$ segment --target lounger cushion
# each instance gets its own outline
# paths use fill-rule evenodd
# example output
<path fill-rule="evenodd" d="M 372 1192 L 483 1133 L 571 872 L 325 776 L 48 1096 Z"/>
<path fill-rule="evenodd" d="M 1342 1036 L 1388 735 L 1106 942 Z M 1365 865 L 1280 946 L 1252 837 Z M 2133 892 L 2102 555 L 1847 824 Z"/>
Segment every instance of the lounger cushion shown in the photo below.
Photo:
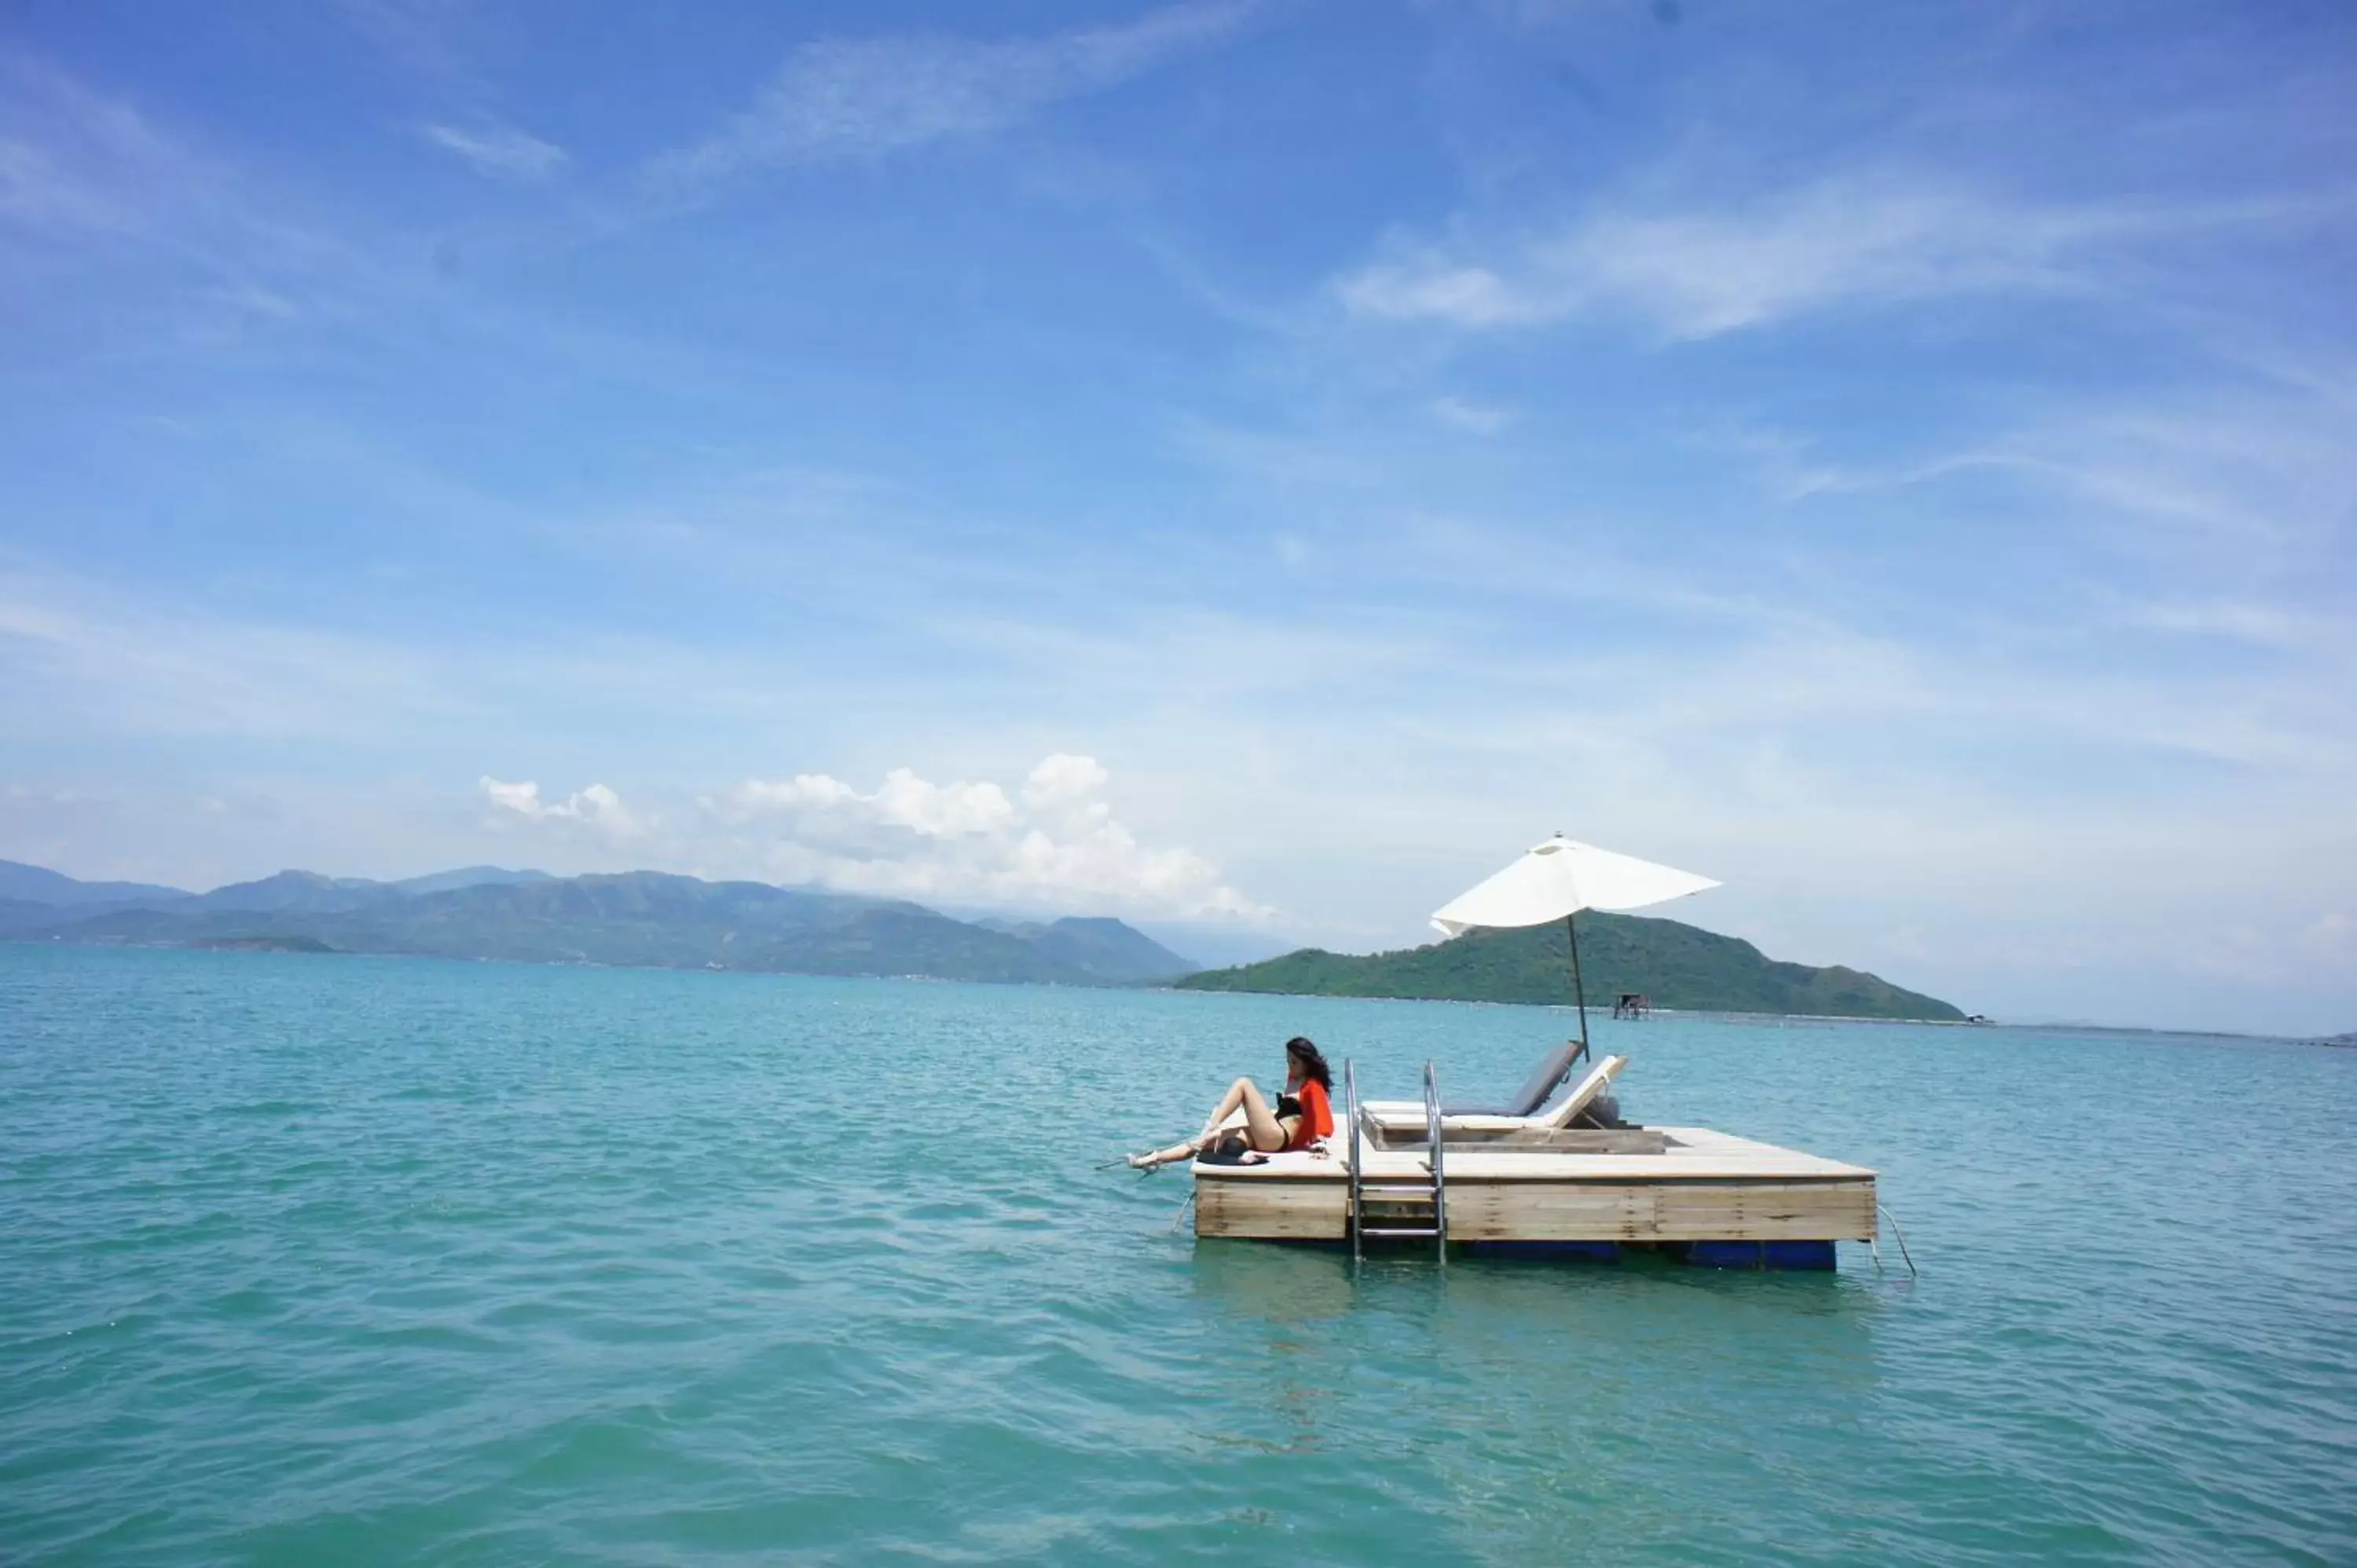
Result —
<path fill-rule="evenodd" d="M 1512 1099 L 1504 1104 L 1491 1102 L 1444 1102 L 1442 1109 L 1445 1115 L 1489 1115 L 1509 1117 L 1526 1117 L 1536 1113 L 1568 1075 L 1581 1050 L 1581 1043 L 1575 1038 L 1550 1055 L 1538 1068 Z"/>

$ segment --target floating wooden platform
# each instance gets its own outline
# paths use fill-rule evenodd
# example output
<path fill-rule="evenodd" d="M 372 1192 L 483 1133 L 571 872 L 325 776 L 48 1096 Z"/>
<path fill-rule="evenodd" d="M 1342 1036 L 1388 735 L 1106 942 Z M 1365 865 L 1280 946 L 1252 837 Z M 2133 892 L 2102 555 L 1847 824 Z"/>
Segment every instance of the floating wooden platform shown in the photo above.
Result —
<path fill-rule="evenodd" d="M 1829 1267 L 1832 1241 L 1874 1240 L 1878 1233 L 1875 1171 L 1706 1129 L 1666 1127 L 1555 1134 L 1556 1141 L 1448 1139 L 1443 1147 L 1447 1238 L 1452 1243 L 1769 1244 L 1818 1243 Z M 1279 1154 L 1256 1165 L 1194 1164 L 1198 1236 L 1302 1241 L 1347 1241 L 1350 1238 L 1350 1139 L 1343 1137 L 1329 1155 Z M 1363 1147 L 1361 1182 L 1370 1189 L 1405 1190 L 1431 1180 L 1426 1147 L 1375 1148 Z M 1695 1248 L 1697 1257 L 1745 1257 L 1721 1249 Z"/>

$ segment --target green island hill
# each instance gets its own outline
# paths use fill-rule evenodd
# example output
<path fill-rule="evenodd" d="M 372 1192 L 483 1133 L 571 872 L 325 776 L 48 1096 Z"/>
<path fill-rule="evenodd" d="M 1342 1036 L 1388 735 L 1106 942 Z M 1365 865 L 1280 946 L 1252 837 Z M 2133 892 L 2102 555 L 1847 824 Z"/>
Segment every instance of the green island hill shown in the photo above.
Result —
<path fill-rule="evenodd" d="M 1962 1021 L 1965 1014 L 1947 1002 L 1896 986 L 1872 974 L 1841 966 L 1815 967 L 1770 960 L 1749 942 L 1668 919 L 1591 912 L 1578 919 L 1580 957 L 1590 1006 L 1609 1010 L 1619 993 L 1644 993 L 1656 1008 L 1879 1019 Z M 1478 930 L 1424 947 L 1354 956 L 1308 949 L 1256 963 L 1192 974 L 1174 983 L 1190 990 L 1549 1004 L 1572 1000 L 1565 927 L 1557 923 L 1539 927 Z"/>

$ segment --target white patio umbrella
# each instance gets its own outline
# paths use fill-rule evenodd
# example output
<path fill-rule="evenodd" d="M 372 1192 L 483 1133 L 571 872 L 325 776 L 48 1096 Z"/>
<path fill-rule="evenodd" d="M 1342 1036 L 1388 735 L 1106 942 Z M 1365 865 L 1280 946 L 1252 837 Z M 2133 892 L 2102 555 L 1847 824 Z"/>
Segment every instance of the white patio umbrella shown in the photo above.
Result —
<path fill-rule="evenodd" d="M 1720 886 L 1716 880 L 1566 839 L 1559 832 L 1434 913 L 1431 923 L 1451 939 L 1472 928 L 1517 928 L 1565 921 L 1584 1053 L 1588 1040 L 1583 983 L 1580 973 L 1575 916 L 1581 909 L 1620 911 L 1641 908 Z"/>

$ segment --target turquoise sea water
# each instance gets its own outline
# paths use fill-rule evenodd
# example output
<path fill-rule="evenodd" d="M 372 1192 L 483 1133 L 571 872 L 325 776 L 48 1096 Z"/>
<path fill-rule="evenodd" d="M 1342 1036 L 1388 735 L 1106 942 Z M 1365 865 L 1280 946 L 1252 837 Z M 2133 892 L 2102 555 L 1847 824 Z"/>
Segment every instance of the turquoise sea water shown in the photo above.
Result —
<path fill-rule="evenodd" d="M 1923 1276 L 1846 1246 L 1837 1275 L 1722 1273 L 1656 1264 L 1428 1263 L 1196 1240 L 1178 1224 L 1188 1182 L 1092 1168 L 1120 1151 L 1186 1133 L 1234 1073 L 1278 1071 L 1283 1037 L 1306 1031 L 1382 1090 L 1409 1094 L 1428 1055 L 1450 1094 L 1507 1090 L 1566 1026 L 1565 1014 L 1526 1009 L 0 945 L 0 1561 L 122 1563 L 1299 1562 L 2357 1562 L 2357 1053 L 2251 1041 L 1892 1027 L 1598 1023 L 1599 1044 L 1630 1053 L 1625 1113 L 1719 1127 L 1878 1166 Z"/>

